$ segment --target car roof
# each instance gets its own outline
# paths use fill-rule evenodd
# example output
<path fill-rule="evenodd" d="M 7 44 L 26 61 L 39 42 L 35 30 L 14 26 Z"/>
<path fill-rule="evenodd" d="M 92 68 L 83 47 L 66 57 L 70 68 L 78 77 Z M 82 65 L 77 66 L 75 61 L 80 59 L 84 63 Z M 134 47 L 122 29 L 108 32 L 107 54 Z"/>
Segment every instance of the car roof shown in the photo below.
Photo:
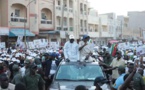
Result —
<path fill-rule="evenodd" d="M 63 61 L 59 64 L 62 65 L 76 65 L 80 64 L 80 65 L 83 63 L 78 62 L 67 62 Z M 82 62 L 84 63 L 83 64 L 88 65 L 99 65 L 99 63 L 97 62 Z"/>

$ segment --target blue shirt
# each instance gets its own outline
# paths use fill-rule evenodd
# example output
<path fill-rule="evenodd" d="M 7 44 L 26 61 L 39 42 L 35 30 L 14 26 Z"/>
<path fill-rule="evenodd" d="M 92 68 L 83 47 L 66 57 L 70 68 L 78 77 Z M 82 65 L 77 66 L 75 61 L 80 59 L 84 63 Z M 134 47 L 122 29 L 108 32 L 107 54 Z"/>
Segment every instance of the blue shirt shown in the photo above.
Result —
<path fill-rule="evenodd" d="M 113 86 L 115 89 L 118 89 L 120 85 L 122 85 L 124 82 L 124 76 L 127 74 L 123 74 L 119 76 L 116 80 Z"/>

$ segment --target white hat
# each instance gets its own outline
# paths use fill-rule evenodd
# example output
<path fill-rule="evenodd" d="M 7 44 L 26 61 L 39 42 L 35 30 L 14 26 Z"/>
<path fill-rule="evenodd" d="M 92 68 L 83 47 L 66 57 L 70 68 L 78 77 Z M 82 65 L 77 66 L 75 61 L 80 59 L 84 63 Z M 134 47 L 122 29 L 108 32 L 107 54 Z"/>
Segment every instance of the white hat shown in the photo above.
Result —
<path fill-rule="evenodd" d="M 0 63 L 3 63 L 3 61 L 0 61 Z"/>
<path fill-rule="evenodd" d="M 133 56 L 134 59 L 138 57 L 137 56 Z"/>
<path fill-rule="evenodd" d="M 126 61 L 129 63 L 135 63 L 131 60 L 128 60 L 130 61 Z"/>
<path fill-rule="evenodd" d="M 74 35 L 70 35 L 69 38 L 70 39 L 75 39 Z"/>
<path fill-rule="evenodd" d="M 145 61 L 145 57 L 143 57 L 143 61 Z"/>

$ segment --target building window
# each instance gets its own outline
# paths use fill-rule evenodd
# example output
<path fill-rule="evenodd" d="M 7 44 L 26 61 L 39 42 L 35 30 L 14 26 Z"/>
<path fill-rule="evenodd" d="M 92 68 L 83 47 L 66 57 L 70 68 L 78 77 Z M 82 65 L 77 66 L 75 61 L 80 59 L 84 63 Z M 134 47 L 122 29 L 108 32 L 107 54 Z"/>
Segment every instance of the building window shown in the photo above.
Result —
<path fill-rule="evenodd" d="M 60 5 L 60 1 L 58 1 L 58 5 Z"/>
<path fill-rule="evenodd" d="M 42 13 L 41 15 L 42 17 L 41 18 L 46 20 L 47 19 L 45 13 Z"/>
<path fill-rule="evenodd" d="M 20 10 L 16 9 L 15 10 L 15 15 L 16 17 L 20 17 Z"/>

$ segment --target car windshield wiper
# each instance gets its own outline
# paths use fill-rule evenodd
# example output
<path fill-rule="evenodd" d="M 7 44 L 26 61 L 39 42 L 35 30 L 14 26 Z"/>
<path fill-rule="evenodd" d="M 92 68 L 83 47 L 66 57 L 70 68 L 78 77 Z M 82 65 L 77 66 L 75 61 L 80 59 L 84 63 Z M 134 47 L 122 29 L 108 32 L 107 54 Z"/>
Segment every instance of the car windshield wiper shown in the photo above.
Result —
<path fill-rule="evenodd" d="M 92 79 L 78 79 L 78 81 L 95 81 Z"/>
<path fill-rule="evenodd" d="M 55 80 L 66 81 L 75 81 L 77 80 L 67 79 L 57 79 Z"/>

